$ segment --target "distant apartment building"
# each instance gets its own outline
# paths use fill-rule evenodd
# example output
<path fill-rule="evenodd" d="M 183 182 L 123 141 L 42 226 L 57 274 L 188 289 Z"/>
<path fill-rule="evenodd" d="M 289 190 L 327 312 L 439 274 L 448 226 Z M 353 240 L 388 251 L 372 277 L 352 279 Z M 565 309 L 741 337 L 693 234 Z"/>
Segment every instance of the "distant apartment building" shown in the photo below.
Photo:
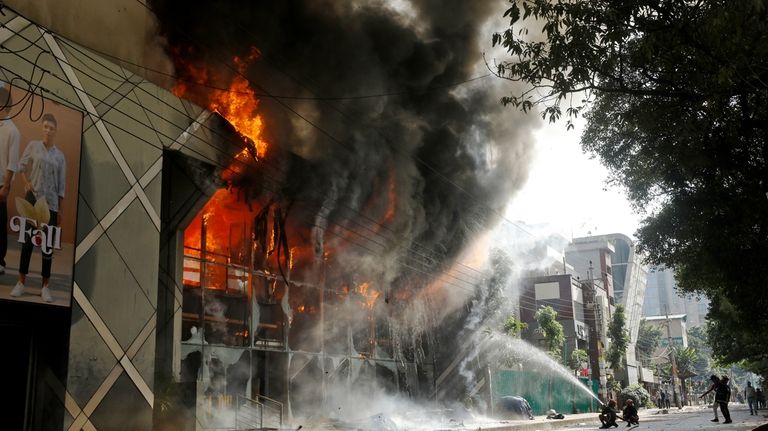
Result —
<path fill-rule="evenodd" d="M 588 351 L 588 329 L 585 321 L 582 285 L 570 274 L 562 274 L 527 278 L 523 280 L 520 301 L 520 319 L 529 326 L 523 333 L 524 338 L 542 346 L 543 338 L 535 332 L 538 326 L 534 316 L 537 310 L 543 306 L 551 306 L 557 313 L 557 321 L 563 325 L 566 342 L 563 352 L 565 361 L 572 351 L 580 348 Z"/>
<path fill-rule="evenodd" d="M 535 317 L 536 311 L 543 306 L 551 306 L 557 313 L 557 321 L 563 325 L 566 341 L 563 351 L 563 362 L 567 362 L 574 349 L 583 349 L 589 354 L 588 367 L 580 370 L 581 375 L 600 382 L 602 397 L 606 398 L 606 381 L 605 364 L 601 358 L 607 342 L 606 334 L 608 305 L 607 295 L 600 282 L 581 281 L 579 275 L 569 274 L 542 275 L 525 277 L 522 281 L 520 299 L 520 319 L 529 326 L 522 334 L 523 338 L 541 346 L 545 340 L 535 331 L 538 327 Z M 572 269 L 568 264 L 565 269 Z"/>
<path fill-rule="evenodd" d="M 577 272 L 588 275 L 588 280 L 598 280 L 605 286 L 610 305 L 621 304 L 625 307 L 626 323 L 630 341 L 626 354 L 626 368 L 616 377 L 628 384 L 634 384 L 639 382 L 639 365 L 635 357 L 635 349 L 642 312 L 647 278 L 647 267 L 643 265 L 641 257 L 636 253 L 634 242 L 624 234 L 610 234 L 604 235 L 575 238 L 565 251 L 567 261 L 572 264 Z M 614 310 L 609 306 L 609 313 Z"/>
<path fill-rule="evenodd" d="M 595 237 L 576 238 L 565 248 L 565 257 L 567 262 L 574 266 L 575 271 L 591 280 L 599 280 L 606 291 L 610 306 L 615 304 L 612 272 L 612 257 L 615 251 L 614 245 L 609 241 Z"/>
<path fill-rule="evenodd" d="M 677 290 L 677 284 L 673 270 L 660 267 L 655 267 L 650 269 L 648 273 L 645 300 L 643 307 L 643 316 L 660 316 L 668 313 L 672 315 L 683 314 L 687 315 L 687 325 L 692 327 L 704 324 L 709 307 L 709 299 L 680 295 Z"/>

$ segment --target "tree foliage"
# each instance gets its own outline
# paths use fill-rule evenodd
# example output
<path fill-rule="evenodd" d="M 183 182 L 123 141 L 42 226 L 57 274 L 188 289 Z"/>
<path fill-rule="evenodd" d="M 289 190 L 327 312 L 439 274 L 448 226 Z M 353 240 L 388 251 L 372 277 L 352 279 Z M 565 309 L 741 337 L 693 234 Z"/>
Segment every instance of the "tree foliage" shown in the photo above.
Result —
<path fill-rule="evenodd" d="M 675 359 L 675 364 L 677 368 L 677 377 L 680 382 L 680 386 L 686 398 L 688 398 L 686 381 L 696 376 L 696 362 L 698 358 L 698 354 L 696 350 L 690 347 L 672 346 L 671 353 Z M 671 362 L 661 368 L 661 374 L 669 379 L 672 374 L 672 364 Z"/>
<path fill-rule="evenodd" d="M 527 324 L 524 322 L 518 319 L 513 315 L 507 318 L 504 323 L 504 332 L 513 337 L 518 337 L 523 330 L 527 329 Z"/>
<path fill-rule="evenodd" d="M 713 354 L 724 360 L 746 360 L 756 364 L 765 363 L 768 334 L 753 323 L 768 319 L 768 276 L 762 267 L 768 259 L 768 73 L 768 0 L 706 0 L 692 1 L 646 0 L 631 2 L 601 0 L 512 0 L 506 15 L 510 20 L 509 27 L 493 35 L 493 43 L 506 49 L 509 57 L 497 62 L 495 70 L 501 78 L 531 83 L 529 90 L 507 96 L 502 101 L 527 111 L 536 107 L 552 122 L 565 115 L 569 120 L 586 112 L 588 123 L 582 138 L 582 148 L 599 158 L 612 174 L 612 181 L 625 187 L 632 202 L 646 214 L 637 235 L 640 250 L 647 256 L 648 263 L 674 268 L 680 290 L 708 296 L 712 301 L 709 318 L 714 321 Z"/>
<path fill-rule="evenodd" d="M 552 358 L 562 363 L 561 355 L 562 347 L 565 341 L 565 337 L 562 325 L 557 319 L 557 312 L 550 306 L 541 306 L 536 312 L 534 317 L 538 324 L 536 332 L 544 338 L 547 351 Z"/>
<path fill-rule="evenodd" d="M 743 330 L 738 327 L 743 320 L 735 310 L 721 306 L 726 311 L 717 311 L 714 318 L 708 320 L 707 331 L 707 339 L 713 351 L 713 359 L 720 364 L 726 364 L 739 363 L 741 367 L 764 377 L 768 375 L 768 349 L 766 349 L 766 338 L 765 334 L 757 335 L 748 328 Z M 753 320 L 751 325 L 758 326 L 754 323 L 759 320 Z M 710 316 L 713 314 L 711 310 Z"/>
<path fill-rule="evenodd" d="M 628 399 L 632 399 L 636 407 L 647 407 L 651 401 L 649 392 L 641 385 L 639 384 L 633 384 L 621 389 L 619 401 L 623 407 L 625 401 Z"/>
<path fill-rule="evenodd" d="M 677 372 L 681 380 L 692 377 L 696 375 L 695 365 L 698 358 L 698 355 L 696 350 L 690 347 L 673 346 L 672 353 L 674 355 L 677 368 Z"/>
<path fill-rule="evenodd" d="M 697 377 L 703 379 L 707 378 L 716 371 L 713 366 L 712 355 L 712 350 L 708 343 L 706 330 L 706 326 L 692 326 L 687 328 L 688 346 L 696 351 L 696 358 L 694 364 L 693 370 Z"/>
<path fill-rule="evenodd" d="M 608 335 L 611 341 L 606 357 L 612 369 L 617 370 L 623 369 L 623 362 L 630 339 L 626 327 L 626 319 L 623 305 L 617 305 L 608 328 Z"/>
<path fill-rule="evenodd" d="M 581 349 L 575 349 L 571 354 L 568 363 L 569 368 L 576 371 L 580 369 L 582 363 L 588 362 L 588 354 L 585 350 Z"/>

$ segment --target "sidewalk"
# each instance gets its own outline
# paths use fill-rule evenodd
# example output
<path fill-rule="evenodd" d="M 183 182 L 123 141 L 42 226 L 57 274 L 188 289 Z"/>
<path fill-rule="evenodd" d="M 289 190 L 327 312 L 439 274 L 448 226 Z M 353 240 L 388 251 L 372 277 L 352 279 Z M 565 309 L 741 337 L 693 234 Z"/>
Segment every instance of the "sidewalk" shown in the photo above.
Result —
<path fill-rule="evenodd" d="M 536 416 L 534 420 L 511 420 L 496 424 L 488 424 L 477 428 L 478 431 L 534 431 L 555 430 L 560 428 L 581 425 L 592 425 L 599 426 L 598 413 L 585 413 L 577 414 L 565 415 L 565 419 L 548 419 L 544 416 Z"/>
<path fill-rule="evenodd" d="M 534 420 L 511 420 L 496 424 L 489 424 L 476 428 L 479 431 L 538 431 L 555 430 L 569 427 L 578 426 L 594 425 L 596 428 L 600 426 L 600 422 L 598 418 L 598 413 L 589 413 L 565 415 L 565 419 L 548 419 L 544 416 L 536 416 Z M 657 415 L 670 415 L 693 412 L 703 410 L 703 407 L 697 406 L 686 406 L 681 409 L 673 408 L 666 413 L 662 413 L 661 409 L 656 408 L 646 409 L 640 409 L 639 414 L 640 418 Z"/>

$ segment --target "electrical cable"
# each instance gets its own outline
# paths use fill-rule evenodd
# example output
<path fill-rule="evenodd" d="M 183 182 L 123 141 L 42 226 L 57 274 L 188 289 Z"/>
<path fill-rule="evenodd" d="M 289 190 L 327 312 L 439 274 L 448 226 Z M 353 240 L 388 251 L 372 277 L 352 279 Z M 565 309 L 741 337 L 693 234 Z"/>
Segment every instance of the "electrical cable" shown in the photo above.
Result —
<path fill-rule="evenodd" d="M 122 127 L 103 118 L 100 118 L 100 120 L 130 135 L 136 139 L 141 141 L 157 149 L 163 150 L 162 148 L 157 146 L 132 132 Z M 330 227 L 334 226 L 345 230 L 368 241 L 384 247 L 385 246 L 368 237 L 345 226 L 335 224 L 330 220 L 326 219 L 329 223 Z M 347 241 L 352 245 L 360 247 L 370 252 L 375 253 L 371 248 L 354 241 L 347 237 L 343 237 L 336 233 L 331 228 L 330 232 L 327 230 L 325 231 L 334 235 Z M 429 275 L 433 275 L 417 268 L 411 265 L 408 265 L 402 262 L 398 262 L 408 268 L 429 276 Z M 441 275 L 446 275 L 456 279 L 456 280 L 467 283 L 468 285 L 473 286 L 471 282 L 459 278 L 454 275 L 448 273 L 444 273 Z M 451 282 L 444 282 L 448 285 L 468 291 L 468 289 Z M 111 106 L 115 111 L 127 115 L 115 107 Z M 220 168 L 225 168 L 228 166 L 219 165 Z M 47 89 L 45 89 L 45 92 L 51 94 Z M 199 156 L 204 157 L 203 154 L 198 153 Z M 312 227 L 318 227 L 314 224 L 311 224 Z M 77 108 L 76 104 L 70 106 Z M 172 138 L 166 135 L 166 138 L 170 139 Z M 277 184 L 280 184 L 273 179 L 272 180 Z"/>
<path fill-rule="evenodd" d="M 131 135 L 135 138 L 153 147 L 158 148 L 158 147 L 142 138 L 121 127 L 102 118 L 101 120 L 108 124 L 116 127 L 120 130 Z M 470 283 L 471 288 L 469 289 L 451 282 L 443 281 L 444 285 L 461 289 L 469 293 L 474 293 L 474 285 Z M 330 233 L 348 241 L 354 246 L 366 248 L 368 251 L 375 252 L 363 244 L 352 241 L 347 237 L 343 237 L 332 231 Z M 417 268 L 407 264 L 401 263 L 405 267 L 429 276 L 434 275 L 431 273 L 427 273 Z M 108 239 L 114 248 L 116 245 L 111 238 Z M 40 87 L 43 92 L 51 94 L 47 89 Z M 72 107 L 79 110 L 79 106 L 67 103 Z M 140 285 L 134 274 L 131 274 L 135 282 Z M 87 202 L 86 201 L 89 210 L 94 211 Z M 107 105 L 111 108 L 115 108 L 114 105 Z M 343 226 L 338 226 L 344 229 L 347 229 Z M 60 100 L 66 102 L 65 98 Z M 126 262 L 126 267 L 130 268 L 127 264 Z M 448 275 L 447 273 L 443 273 L 443 275 Z M 355 234 L 360 235 L 359 233 L 355 232 Z M 370 238 L 364 237 L 365 240 Z M 119 103 L 116 101 L 112 103 Z"/>
<path fill-rule="evenodd" d="M 132 134 L 135 137 L 139 139 L 140 139 L 148 144 L 154 146 L 155 148 L 159 148 L 158 147 L 153 145 L 153 144 L 146 141 Z M 126 130 L 121 128 L 118 125 L 118 129 L 120 129 L 127 133 L 131 133 L 130 132 Z M 117 126 L 117 125 L 112 124 L 112 125 Z M 124 115 L 128 115 L 126 114 L 124 113 Z M 355 233 L 358 234 L 359 236 L 359 233 Z M 101 120 L 104 121 L 104 119 Z M 370 238 L 365 238 L 368 239 Z"/>
<path fill-rule="evenodd" d="M 353 241 L 348 237 L 344 237 L 330 229 L 329 233 L 345 240 L 353 246 L 362 248 L 372 253 L 377 253 L 369 247 L 359 242 Z M 460 289 L 470 293 L 474 292 L 474 290 L 452 282 L 443 280 L 443 284 L 447 286 Z M 135 138 L 144 142 L 149 145 L 154 146 L 153 144 L 125 129 L 123 129 L 116 125 L 102 118 L 101 120 L 111 125 L 119 128 L 126 133 L 130 134 Z M 434 274 L 426 272 L 420 269 L 402 262 L 400 262 L 401 265 L 407 268 L 425 275 L 430 276 L 434 275 Z M 135 282 L 140 286 L 141 285 L 136 277 L 130 269 L 130 267 L 121 255 L 121 259 L 130 273 Z M 109 242 L 117 249 L 117 246 L 109 236 L 108 238 Z M 94 211 L 88 202 L 84 201 L 92 213 Z M 146 298 L 151 301 L 146 295 L 142 288 L 141 290 Z M 341 228 L 347 230 L 344 226 L 336 225 Z M 360 235 L 359 233 L 352 231 L 350 232 Z M 371 240 L 368 238 L 363 236 L 363 239 Z M 474 287 L 474 285 L 468 283 L 469 286 Z M 76 109 L 76 104 L 71 106 Z M 166 274 L 166 276 L 170 276 L 172 274 Z M 444 273 L 443 275 L 448 275 Z"/>
<path fill-rule="evenodd" d="M 379 93 L 358 95 L 342 96 L 311 96 L 281 95 L 264 93 L 239 91 L 188 79 L 178 75 L 132 62 L 122 58 L 93 48 L 88 49 L 102 56 L 127 65 L 163 76 L 185 84 L 190 84 L 196 87 L 219 91 L 225 93 L 231 94 L 252 95 L 259 97 L 289 100 L 310 101 L 336 101 L 357 100 L 403 96 L 412 96 L 424 94 L 443 89 L 455 88 L 475 81 L 494 76 L 492 73 L 475 76 L 464 80 L 448 84 L 434 86 L 428 87 L 418 92 L 408 91 L 398 91 Z"/>
<path fill-rule="evenodd" d="M 316 124 L 311 121 L 303 115 L 279 99 L 273 99 L 283 108 L 292 113 L 311 126 L 335 143 L 354 152 L 354 148 L 347 147 L 347 144 Z M 444 181 L 463 193 L 471 200 L 477 202 L 476 196 L 466 190 L 447 177 L 439 171 L 415 155 L 409 155 L 415 160 L 438 176 Z M 216 56 L 212 58 L 220 63 L 232 72 L 249 82 L 252 88 L 258 88 L 269 97 L 272 94 L 260 85 L 256 83 L 235 67 L 224 60 Z M 509 220 L 497 210 L 481 203 L 478 206 L 496 214 L 501 219 L 514 226 L 533 236 L 531 233 Z M 206 45 L 184 33 L 183 29 L 179 29 L 186 38 L 196 45 L 204 48 L 209 49 Z M 140 4 L 147 9 L 150 13 L 154 14 L 152 8 L 139 0 L 135 0 Z M 400 152 L 396 146 L 390 145 L 391 149 L 395 152 Z M 210 52 L 216 52 L 216 50 L 210 49 Z M 386 141 L 391 144 L 389 140 Z"/>
<path fill-rule="evenodd" d="M 371 222 L 384 229 L 394 233 L 389 226 L 379 224 L 376 220 L 374 220 L 362 213 L 342 203 L 348 209 L 353 212 L 360 217 L 368 219 Z M 435 262 L 435 258 L 431 256 L 427 256 L 420 253 L 413 249 L 409 250 L 420 256 L 425 258 L 432 262 Z M 482 276 L 483 274 L 476 269 L 469 267 L 464 266 L 466 265 L 460 265 L 467 269 Z M 434 252 L 426 247 L 414 241 L 413 244 L 419 246 L 428 252 Z M 369 228 L 360 224 L 360 226 L 376 234 L 380 232 L 374 232 Z M 262 168 L 269 165 L 265 164 L 261 164 L 255 167 Z M 220 135 L 221 138 L 229 140 L 231 138 Z M 158 99 L 158 101 L 169 106 L 165 101 Z M 81 54 L 88 55 L 82 51 L 78 50 Z M 315 196 L 319 197 L 323 197 L 322 195 L 316 194 Z M 153 96 L 152 94 L 145 91 L 149 96 Z M 78 70 L 83 73 L 88 73 L 79 69 Z M 91 58 L 91 60 L 98 61 L 97 59 Z M 195 120 L 187 115 L 190 120 Z M 207 128 L 213 132 L 214 132 L 211 128 Z M 206 142 L 206 145 L 212 146 Z M 145 109 L 142 105 L 138 105 Z M 354 218 L 353 221 L 358 222 Z M 74 66 L 70 64 L 71 67 L 76 67 Z M 158 114 L 153 112 L 156 116 Z M 467 273 L 462 271 L 465 275 Z M 177 112 L 181 112 L 177 110 Z"/>
<path fill-rule="evenodd" d="M 346 98 L 313 98 L 316 100 L 343 100 Z M 134 135 L 133 135 L 135 138 L 140 139 L 144 142 L 156 148 L 159 148 L 151 143 Z M 386 96 L 388 95 L 371 95 L 369 96 L 362 96 L 358 98 L 376 97 Z M 93 72 L 107 79 L 112 79 L 110 78 L 109 78 L 105 75 L 99 73 L 92 69 L 91 69 Z M 473 80 L 483 78 L 481 77 L 477 77 L 465 82 L 470 82 Z M 466 267 L 474 271 L 478 271 L 474 268 Z M 330 232 L 333 234 L 337 236 L 339 236 L 336 232 Z M 406 265 L 405 266 L 418 271 L 418 269 L 410 267 Z M 39 85 L 42 80 L 42 77 L 40 82 L 38 82 L 37 87 L 39 87 Z M 122 129 L 124 132 L 131 133 L 124 129 Z M 469 292 L 473 292 L 467 289 L 462 289 Z M 192 118 L 188 116 L 193 122 L 195 118 Z M 342 239 L 347 239 L 348 241 L 348 238 L 344 237 L 342 237 Z M 80 108 L 75 106 L 78 111 Z M 263 95 L 261 96 L 268 97 L 270 96 Z M 106 122 L 102 117 L 101 120 Z M 41 37 L 37 39 L 39 41 L 40 38 L 42 38 L 42 34 Z M 274 97 L 281 97 L 279 96 L 271 96 Z M 369 240 L 371 239 L 369 238 L 364 238 Z M 358 245 L 359 247 L 359 244 L 352 244 L 354 245 Z M 463 288 L 459 286 L 455 287 L 461 288 Z M 387 94 L 390 95 L 396 95 L 394 94 Z M 112 125 L 117 126 L 111 123 L 109 123 Z M 429 275 L 434 275 L 432 274 L 426 274 Z M 152 112 L 154 113 L 152 114 L 158 114 L 156 113 Z M 514 224 L 512 224 L 516 226 L 518 225 Z M 346 227 L 338 226 L 344 228 Z M 369 251 L 373 251 L 371 250 L 369 249 Z M 113 108 L 113 106 L 110 107 Z M 143 105 L 142 108 L 144 108 Z M 157 130 L 154 131 L 157 132 Z M 114 247 L 114 242 L 113 245 Z"/>
<path fill-rule="evenodd" d="M 395 233 L 389 226 L 381 224 L 355 209 L 348 206 L 343 203 L 340 204 L 359 216 L 366 219 L 371 222 L 390 232 Z M 222 138 L 223 139 L 233 143 L 230 137 L 226 137 L 220 134 L 220 133 L 205 125 L 200 125 L 203 127 Z M 161 99 L 157 98 L 158 101 L 170 107 L 183 115 L 187 116 L 190 120 L 195 121 L 195 119 L 179 110 Z M 428 252 L 433 252 L 435 251 L 414 241 L 412 244 L 417 246 Z M 427 256 L 412 249 L 416 254 L 429 260 L 435 262 L 435 257 L 431 256 Z M 70 44 L 65 40 L 60 40 L 67 45 L 75 49 L 80 53 L 87 56 L 88 54 Z M 473 268 L 464 266 L 466 268 L 482 276 L 483 274 L 479 271 Z M 257 169 L 270 169 L 265 165 L 257 165 Z M 364 228 L 373 232 L 373 233 L 377 234 L 380 232 L 374 232 L 369 228 L 362 225 L 360 226 Z M 141 89 L 151 97 L 156 97 L 142 88 Z M 314 195 L 321 198 L 324 196 L 317 193 Z M 98 62 L 98 59 L 90 57 L 91 60 Z M 143 109 L 145 109 L 142 104 L 137 104 Z M 80 69 L 76 69 L 82 73 L 86 73 Z M 206 142 L 205 144 L 211 146 L 213 149 L 213 146 Z M 226 153 L 226 156 L 230 157 L 232 156 Z M 70 64 L 70 67 L 77 68 Z M 221 151 L 220 149 L 216 148 L 216 150 Z M 153 112 L 156 116 L 158 114 Z M 252 167 L 254 165 L 247 165 Z M 241 143 L 236 143 L 237 145 Z"/>
<path fill-rule="evenodd" d="M 30 121 L 35 122 L 41 118 L 44 112 L 45 100 L 41 96 L 41 110 L 39 116 L 33 118 L 34 99 L 45 75 L 47 71 L 38 65 L 43 52 L 42 50 L 37 56 L 32 64 L 32 70 L 30 74 L 30 80 L 26 80 L 19 77 L 14 77 L 9 80 L 9 85 L 15 85 L 15 82 L 19 80 L 28 84 L 26 93 L 20 100 L 14 103 L 9 103 L 10 99 L 6 100 L 0 110 L 13 109 L 17 107 L 20 103 L 21 106 L 15 114 L 4 117 L 6 119 L 13 119 L 20 115 L 25 111 L 27 104 L 31 102 L 29 112 L 29 117 Z M 33 83 L 35 74 L 38 69 L 41 71 L 40 77 L 37 83 Z M 3 45 L 0 45 L 1 50 Z M 18 53 L 13 53 L 17 55 Z"/>

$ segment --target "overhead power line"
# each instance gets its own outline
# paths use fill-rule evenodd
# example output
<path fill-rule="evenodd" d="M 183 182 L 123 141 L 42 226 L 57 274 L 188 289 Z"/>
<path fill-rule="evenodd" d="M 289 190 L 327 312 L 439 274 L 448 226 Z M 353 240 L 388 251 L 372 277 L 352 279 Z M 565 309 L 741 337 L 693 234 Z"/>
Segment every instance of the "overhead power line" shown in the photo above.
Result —
<path fill-rule="evenodd" d="M 181 34 L 194 44 L 208 50 L 212 55 L 212 59 L 221 64 L 231 72 L 239 76 L 250 84 L 252 88 L 258 89 L 268 97 L 272 98 L 284 109 L 296 116 L 333 142 L 354 153 L 356 149 L 312 121 L 279 98 L 274 98 L 274 93 L 268 91 L 262 86 L 254 81 L 227 61 L 214 54 L 217 50 L 192 37 L 181 28 L 179 28 Z M 496 209 L 488 206 L 478 200 L 477 196 L 463 188 L 433 166 L 414 154 L 405 154 L 395 145 L 390 145 L 392 151 L 400 155 L 411 158 L 434 174 L 443 181 L 458 190 L 478 207 L 496 215 L 502 220 L 531 236 L 533 235 L 521 226 L 509 219 Z M 392 144 L 391 140 L 376 127 L 372 127 L 387 143 Z M 140 0 L 135 1 L 154 15 L 154 12 L 150 6 Z M 351 125 L 361 127 L 357 123 Z"/>
<path fill-rule="evenodd" d="M 149 145 L 151 145 L 155 147 L 156 148 L 160 148 L 155 145 L 139 137 L 127 130 L 126 130 L 118 125 L 113 123 L 109 123 L 103 119 L 101 120 L 104 121 L 108 123 L 112 126 L 117 128 L 118 129 L 130 134 L 136 138 L 139 139 Z M 461 280 L 459 281 L 466 282 L 471 286 L 475 285 L 473 284 L 479 281 L 479 280 L 475 278 L 476 279 L 470 280 L 471 281 L 461 279 L 457 279 L 457 281 Z M 476 269 L 459 264 L 458 267 L 462 267 L 471 271 L 482 275 L 482 273 L 478 272 Z M 113 109 L 125 115 L 129 115 L 124 112 L 123 112 L 116 108 L 113 103 L 113 105 L 108 105 L 110 109 Z M 95 79 L 92 74 L 88 74 L 88 73 L 81 70 L 79 70 L 80 72 L 85 74 L 93 79 Z M 375 241 L 368 237 L 364 236 L 361 237 L 365 239 L 365 240 L 370 241 Z M 186 113 L 187 118 L 188 118 L 194 122 L 196 120 L 187 114 Z M 107 76 L 100 73 L 96 73 L 99 75 L 104 78 L 108 78 L 109 79 Z M 221 165 L 220 168 L 224 169 L 228 169 L 230 167 Z M 273 179 L 275 178 L 268 177 L 268 179 L 272 180 L 276 183 L 277 181 Z M 263 168 L 267 165 L 261 164 L 258 167 Z M 344 226 L 340 226 L 341 228 L 346 229 L 348 230 L 349 228 Z M 172 106 L 167 104 L 168 103 L 164 101 L 161 101 L 168 106 Z M 44 88 L 40 88 L 48 93 L 50 93 Z M 108 87 L 108 86 L 104 84 L 99 81 L 99 83 L 100 83 L 106 87 Z M 410 251 L 414 252 L 418 254 L 419 253 L 412 249 Z M 118 79 L 125 79 L 125 77 L 120 77 L 116 79 Z M 232 161 L 236 162 L 240 162 L 240 161 L 232 159 Z M 77 109 L 79 109 L 80 108 L 73 105 L 71 105 Z M 205 144 L 213 147 L 213 146 L 206 142 Z M 159 115 L 158 113 L 154 112 L 152 114 Z M 428 259 L 432 260 L 433 258 L 432 257 L 428 257 Z M 356 235 L 360 235 L 359 233 L 355 232 Z M 361 213 L 357 212 L 357 214 L 363 215 Z M 165 120 L 164 118 L 160 117 L 161 119 Z M 202 125 L 206 128 L 208 126 Z M 170 138 L 167 135 L 166 138 Z M 350 239 L 348 238 L 344 238 L 348 240 Z M 455 286 L 460 288 L 462 288 L 459 286 Z M 465 287 L 464 290 L 468 290 Z M 138 88 L 141 89 L 140 85 Z M 370 231 L 370 228 L 367 229 Z M 427 274 L 430 275 L 434 275 L 432 274 Z M 73 67 L 75 66 L 69 65 Z M 449 284 L 450 286 L 450 283 L 446 283 Z M 133 102 L 132 99 L 131 102 Z M 62 40 L 64 39 L 59 39 Z M 157 99 L 160 100 L 162 99 Z M 117 103 L 116 101 L 115 104 Z M 411 268 L 414 269 L 416 268 Z"/>
<path fill-rule="evenodd" d="M 131 131 L 115 123 L 109 121 L 101 117 L 100 120 L 121 131 L 128 134 L 144 143 L 161 150 L 162 148 L 140 137 Z M 380 246 L 384 247 L 383 244 L 348 227 L 337 224 L 333 224 L 330 220 L 326 219 L 329 223 L 329 227 L 338 227 L 356 236 Z M 44 92 L 50 97 L 58 99 L 74 109 L 80 109 L 79 107 L 70 103 L 64 99 L 59 98 L 42 86 L 26 81 L 32 86 Z M 467 280 L 450 273 L 443 272 L 442 275 L 450 278 L 473 287 L 479 281 L 476 277 L 471 280 Z M 347 237 L 342 237 L 352 245 L 361 247 L 372 253 L 378 253 L 366 246 Z M 110 109 L 127 116 L 131 115 L 114 106 L 121 100 L 117 100 L 111 104 L 106 104 Z M 95 77 L 67 62 L 69 66 L 74 68 L 102 85 L 107 86 Z M 421 273 L 425 275 L 434 275 L 424 271 L 399 261 L 403 266 Z M 47 73 L 63 83 L 68 85 L 68 82 L 46 70 L 40 69 L 43 73 Z M 456 287 L 467 291 L 471 291 L 465 287 L 443 280 L 446 285 Z M 268 175 L 264 177 L 275 185 L 279 185 L 279 181 Z M 248 164 L 236 159 L 231 155 L 227 154 L 230 161 L 234 163 L 239 163 Z M 18 53 L 13 53 L 33 65 L 33 69 L 38 66 L 25 58 Z M 174 137 L 166 135 L 160 131 L 156 130 L 154 131 L 173 141 Z M 220 164 L 216 167 L 226 170 L 232 166 Z M 262 169 L 268 166 L 265 164 L 259 164 L 258 167 Z M 213 148 L 216 147 L 205 141 L 205 144 Z M 195 121 L 196 120 L 184 113 L 190 120 Z M 340 235 L 331 231 L 330 233 L 340 237 Z M 361 226 L 372 232 L 369 227 Z M 314 220 L 308 220 L 313 226 Z M 410 251 L 418 254 L 418 252 L 412 249 Z M 133 103 L 137 103 L 130 99 L 126 99 Z M 238 141 L 236 144 L 242 145 L 243 143 Z M 18 36 L 24 38 L 24 36 L 17 33 Z M 467 267 L 466 268 L 476 271 L 473 268 Z M 276 192 L 276 189 L 272 189 L 271 192 Z M 35 60 L 39 61 L 40 55 Z M 157 112 L 152 113 L 159 116 Z M 423 256 L 429 259 L 434 258 Z M 19 77 L 14 79 L 23 79 Z M 357 221 L 352 219 L 353 222 Z M 362 215 L 358 212 L 357 214 Z"/>
<path fill-rule="evenodd" d="M 436 91 L 459 87 L 469 83 L 493 76 L 491 73 L 487 73 L 463 80 L 447 84 L 430 86 L 416 91 L 405 90 L 367 94 L 349 95 L 317 95 L 311 96 L 289 95 L 239 91 L 189 79 L 188 78 L 154 68 L 135 63 L 120 57 L 95 49 L 88 48 L 94 52 L 102 56 L 138 69 L 144 70 L 180 82 L 201 88 L 209 89 L 231 94 L 254 95 L 258 97 L 291 100 L 341 101 L 352 100 L 359 100 L 381 98 L 403 96 L 418 96 Z"/>

